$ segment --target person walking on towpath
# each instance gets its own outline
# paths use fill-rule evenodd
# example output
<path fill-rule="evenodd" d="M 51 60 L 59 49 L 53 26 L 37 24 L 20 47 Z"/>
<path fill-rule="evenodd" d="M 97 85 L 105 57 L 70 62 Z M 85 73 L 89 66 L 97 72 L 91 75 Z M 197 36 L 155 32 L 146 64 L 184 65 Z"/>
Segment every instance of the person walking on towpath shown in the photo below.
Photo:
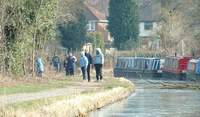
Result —
<path fill-rule="evenodd" d="M 85 57 L 85 52 L 81 52 L 80 65 L 82 73 L 83 79 L 83 80 L 87 80 L 87 72 L 86 74 L 88 65 L 88 60 L 86 56 Z"/>
<path fill-rule="evenodd" d="M 76 64 L 75 64 L 77 60 L 75 56 L 72 55 L 72 53 L 70 53 L 69 56 L 65 62 L 64 67 L 65 65 L 66 75 L 73 75 L 74 77 L 75 71 Z"/>
<path fill-rule="evenodd" d="M 100 48 L 97 48 L 96 51 L 96 56 L 94 58 L 94 63 L 96 74 L 96 79 L 97 81 L 102 80 L 103 80 L 102 72 L 102 68 L 104 63 L 104 57 L 103 53 L 102 53 Z"/>
<path fill-rule="evenodd" d="M 36 59 L 36 74 L 38 77 L 42 77 L 43 76 L 44 68 L 44 63 L 41 57 L 39 55 Z"/>
<path fill-rule="evenodd" d="M 89 51 L 90 50 L 86 50 L 85 52 L 85 56 L 86 56 L 88 60 L 87 73 L 88 82 L 90 82 L 90 66 L 91 66 L 93 62 L 92 57 Z"/>

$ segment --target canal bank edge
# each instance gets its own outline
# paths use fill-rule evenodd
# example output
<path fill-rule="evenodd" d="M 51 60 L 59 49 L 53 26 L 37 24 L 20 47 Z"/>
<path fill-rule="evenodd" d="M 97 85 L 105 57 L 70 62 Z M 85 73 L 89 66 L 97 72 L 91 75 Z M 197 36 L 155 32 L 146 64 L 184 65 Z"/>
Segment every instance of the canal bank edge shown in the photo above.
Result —
<path fill-rule="evenodd" d="M 66 100 L 59 101 L 46 106 L 38 107 L 38 109 L 34 109 L 30 111 L 24 110 L 17 110 L 11 113 L 9 111 L 6 115 L 18 117 L 25 116 L 44 117 L 42 116 L 51 117 L 64 117 L 62 116 L 69 117 L 76 116 L 83 117 L 88 116 L 88 113 L 95 110 L 99 109 L 105 106 L 116 102 L 122 100 L 126 98 L 135 91 L 135 89 L 134 84 L 130 81 L 126 79 L 122 78 L 119 78 L 118 80 L 127 84 L 127 86 L 125 87 L 120 86 L 120 87 L 117 86 L 113 88 L 109 89 L 109 88 L 103 91 L 93 93 L 81 94 L 77 95 L 73 98 Z"/>

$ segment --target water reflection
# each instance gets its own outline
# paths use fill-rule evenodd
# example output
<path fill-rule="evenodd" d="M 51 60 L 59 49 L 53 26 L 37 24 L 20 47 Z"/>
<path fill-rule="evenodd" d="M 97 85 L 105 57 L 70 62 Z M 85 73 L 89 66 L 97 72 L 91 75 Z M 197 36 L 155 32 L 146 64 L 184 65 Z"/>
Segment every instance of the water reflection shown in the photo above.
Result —
<path fill-rule="evenodd" d="M 134 94 L 128 98 L 129 99 L 123 101 L 109 106 L 91 113 L 90 114 L 91 117 L 200 117 L 200 91 L 190 90 L 185 90 L 165 89 L 140 89 L 136 90 L 136 95 Z"/>

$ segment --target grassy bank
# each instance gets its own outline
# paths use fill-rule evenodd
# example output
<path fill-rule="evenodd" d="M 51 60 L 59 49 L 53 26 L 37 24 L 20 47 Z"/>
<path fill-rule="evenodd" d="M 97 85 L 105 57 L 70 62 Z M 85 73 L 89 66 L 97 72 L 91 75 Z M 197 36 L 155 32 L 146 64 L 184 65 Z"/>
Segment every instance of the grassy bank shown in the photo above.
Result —
<path fill-rule="evenodd" d="M 82 79 L 79 77 L 67 77 L 63 76 L 63 78 L 57 79 L 32 79 L 26 80 L 10 81 L 8 83 L 4 83 L 4 85 L 1 85 L 0 88 L 0 95 L 5 95 L 19 93 L 30 93 L 43 91 L 58 88 L 63 88 L 68 86 L 72 86 L 76 84 L 76 83 L 81 81 Z"/>
<path fill-rule="evenodd" d="M 86 84 L 87 87 L 87 85 L 91 85 L 98 86 L 98 88 L 90 89 L 83 92 L 79 94 L 68 96 L 53 97 L 45 99 L 36 100 L 13 104 L 5 107 L 1 110 L 0 115 L 1 116 L 14 116 L 18 117 L 25 116 L 40 116 L 38 117 L 47 116 L 56 116 L 54 117 L 61 116 L 86 116 L 88 112 L 102 107 L 109 104 L 125 98 L 131 94 L 134 90 L 134 86 L 130 81 L 123 79 L 107 78 L 102 82 L 98 83 L 94 82 Z"/>
<path fill-rule="evenodd" d="M 78 85 L 82 82 L 82 76 L 79 76 L 77 75 L 73 77 L 74 76 L 64 76 L 66 75 L 61 73 L 56 75 L 54 74 L 56 73 L 51 73 L 41 78 L 27 78 L 15 79 L 7 77 L 6 78 L 1 76 L 0 77 L 0 95 L 4 95 L 20 93 L 31 93 L 43 91 L 59 88 L 63 88 L 71 86 Z M 103 71 L 105 75 L 106 73 L 106 77 L 112 77 L 112 70 L 108 69 L 107 69 Z M 95 72 L 93 71 L 91 71 L 91 77 L 95 78 Z M 105 82 L 108 87 L 107 88 L 111 87 L 112 88 L 111 84 L 108 84 L 109 82 Z M 118 82 L 112 81 L 111 82 L 113 82 L 113 85 Z"/>

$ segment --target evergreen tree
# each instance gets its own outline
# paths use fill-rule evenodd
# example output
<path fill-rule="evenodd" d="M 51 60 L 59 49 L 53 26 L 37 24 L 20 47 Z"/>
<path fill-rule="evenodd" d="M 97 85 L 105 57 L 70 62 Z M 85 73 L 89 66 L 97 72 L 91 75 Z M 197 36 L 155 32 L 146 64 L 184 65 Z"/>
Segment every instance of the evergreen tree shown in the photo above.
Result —
<path fill-rule="evenodd" d="M 126 47 L 125 42 L 132 40 L 133 41 L 137 42 L 139 31 L 138 11 L 138 6 L 136 2 L 136 0 L 110 0 L 109 7 L 109 16 L 108 18 L 109 22 L 108 29 L 111 33 L 111 35 L 114 39 L 114 46 L 119 49 L 125 49 Z"/>
<path fill-rule="evenodd" d="M 77 19 L 77 21 L 72 21 L 67 24 L 62 24 L 59 26 L 59 30 L 61 35 L 60 36 L 61 40 L 61 44 L 65 47 L 71 50 L 71 49 L 74 50 L 78 49 L 80 50 L 85 42 L 86 40 L 86 33 L 87 29 L 86 28 L 87 22 L 84 15 L 82 14 L 84 13 L 79 13 L 81 14 L 77 14 L 79 15 Z"/>
<path fill-rule="evenodd" d="M 86 42 L 87 26 L 86 28 L 87 22 L 87 21 L 84 15 L 84 8 L 81 6 L 85 5 L 83 3 L 83 1 L 79 0 L 74 1 L 72 0 L 71 4 L 70 11 L 66 11 L 68 9 L 64 9 L 65 14 L 67 15 L 71 14 L 71 18 L 72 16 L 74 20 L 68 21 L 66 22 L 63 18 L 59 23 L 58 29 L 60 33 L 59 37 L 60 35 L 61 44 L 66 48 L 68 48 L 68 50 L 76 50 L 76 49 L 80 50 L 85 42 Z"/>

